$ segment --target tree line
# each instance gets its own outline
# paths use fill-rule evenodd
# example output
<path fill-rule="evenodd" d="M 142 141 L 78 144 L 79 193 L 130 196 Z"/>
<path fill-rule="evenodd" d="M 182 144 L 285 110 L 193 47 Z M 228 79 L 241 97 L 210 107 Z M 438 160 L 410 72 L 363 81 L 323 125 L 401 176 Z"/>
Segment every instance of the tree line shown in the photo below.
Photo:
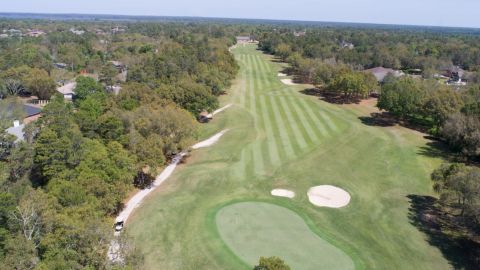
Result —
<path fill-rule="evenodd" d="M 113 264 L 107 260 L 107 250 L 113 236 L 112 217 L 122 209 L 124 198 L 136 187 L 145 188 L 175 154 L 188 148 L 197 138 L 197 114 L 203 110 L 212 111 L 218 107 L 217 97 L 225 91 L 238 68 L 228 49 L 232 39 L 218 33 L 214 34 L 203 26 L 164 23 L 154 27 L 149 24 L 128 24 L 126 32 L 95 36 L 91 31 L 80 37 L 67 30 L 72 27 L 83 29 L 109 29 L 113 24 L 100 22 L 86 23 L 50 23 L 38 22 L 39 26 L 48 27 L 49 31 L 46 35 L 35 38 L 10 38 L 0 40 L 0 86 L 2 97 L 0 104 L 1 143 L 0 170 L 0 268 L 11 269 L 140 269 L 143 261 L 141 253 L 131 241 L 126 241 L 122 250 L 125 261 Z M 43 108 L 41 119 L 25 126 L 25 141 L 14 143 L 15 138 L 3 131 L 15 119 L 19 119 L 23 104 L 18 97 L 34 95 L 51 101 Z M 63 81 L 76 81 L 74 101 L 70 103 L 54 91 Z M 119 72 L 109 61 L 119 61 L 128 67 L 128 75 L 123 80 L 119 79 Z M 32 22 L 12 21 L 8 25 L 18 27 L 32 26 Z M 67 68 L 53 67 L 56 61 L 66 62 Z M 113 85 L 119 85 L 121 89 L 117 96 L 112 90 Z"/>

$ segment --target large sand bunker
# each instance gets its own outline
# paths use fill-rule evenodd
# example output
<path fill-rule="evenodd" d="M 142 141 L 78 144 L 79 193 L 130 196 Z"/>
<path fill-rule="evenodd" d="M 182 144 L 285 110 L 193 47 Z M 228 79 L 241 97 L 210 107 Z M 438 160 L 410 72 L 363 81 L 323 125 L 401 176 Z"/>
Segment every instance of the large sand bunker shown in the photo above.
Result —
<path fill-rule="evenodd" d="M 349 202 L 351 197 L 349 193 L 342 189 L 334 186 L 328 185 L 320 185 L 322 186 L 317 186 L 310 188 L 307 194 L 310 202 L 317 206 L 323 207 L 338 208 L 346 206 Z"/>
<path fill-rule="evenodd" d="M 287 85 L 298 85 L 292 81 L 292 79 L 281 79 L 281 82 Z"/>
<path fill-rule="evenodd" d="M 279 197 L 293 198 L 295 195 L 296 194 L 292 191 L 284 189 L 274 189 L 271 191 L 271 195 Z"/>

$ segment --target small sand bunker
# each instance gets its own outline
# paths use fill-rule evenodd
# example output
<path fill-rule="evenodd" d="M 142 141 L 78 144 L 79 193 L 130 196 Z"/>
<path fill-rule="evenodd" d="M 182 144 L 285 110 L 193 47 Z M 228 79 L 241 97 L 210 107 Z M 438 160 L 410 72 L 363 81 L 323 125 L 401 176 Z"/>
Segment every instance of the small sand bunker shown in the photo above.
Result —
<path fill-rule="evenodd" d="M 232 104 L 228 104 L 223 107 L 214 111 L 213 113 L 207 115 L 207 118 L 213 118 L 213 116 L 227 109 L 232 106 Z"/>
<path fill-rule="evenodd" d="M 271 191 L 271 195 L 280 197 L 293 198 L 295 195 L 296 194 L 292 191 L 284 189 L 274 189 Z"/>
<path fill-rule="evenodd" d="M 289 76 L 287 74 L 283 73 L 279 72 L 281 73 L 278 73 L 278 77 L 284 77 Z"/>
<path fill-rule="evenodd" d="M 203 141 L 196 144 L 191 147 L 193 149 L 197 149 L 207 147 L 212 145 L 216 143 L 228 130 L 229 129 L 225 129 L 209 138 L 209 139 Z"/>
<path fill-rule="evenodd" d="M 328 185 L 320 185 L 322 186 L 317 186 L 310 188 L 307 194 L 310 202 L 315 205 L 321 207 L 340 208 L 346 206 L 349 202 L 351 197 L 349 193 L 342 189 L 334 186 Z"/>
<path fill-rule="evenodd" d="M 281 79 L 281 82 L 287 85 L 298 85 L 292 81 L 292 79 Z"/>

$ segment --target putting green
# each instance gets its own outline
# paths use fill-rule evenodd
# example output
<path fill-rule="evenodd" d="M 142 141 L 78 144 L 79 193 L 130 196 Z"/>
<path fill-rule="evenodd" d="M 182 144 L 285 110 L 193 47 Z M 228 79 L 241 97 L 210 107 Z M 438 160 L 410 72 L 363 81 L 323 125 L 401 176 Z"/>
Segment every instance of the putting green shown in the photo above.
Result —
<path fill-rule="evenodd" d="M 350 257 L 342 251 L 321 238 L 310 230 L 302 218 L 294 212 L 286 208 L 272 204 L 259 202 L 242 202 L 226 206 L 219 210 L 216 216 L 216 223 L 219 234 L 230 249 L 238 256 L 249 264 L 254 265 L 258 260 L 260 256 L 277 256 L 283 259 L 294 269 L 354 269 L 354 264 Z"/>

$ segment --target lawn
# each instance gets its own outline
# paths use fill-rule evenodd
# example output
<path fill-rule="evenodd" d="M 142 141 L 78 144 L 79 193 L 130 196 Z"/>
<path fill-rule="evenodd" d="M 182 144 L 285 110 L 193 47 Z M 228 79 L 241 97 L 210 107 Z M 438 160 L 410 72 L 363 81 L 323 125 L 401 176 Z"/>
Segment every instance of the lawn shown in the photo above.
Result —
<path fill-rule="evenodd" d="M 368 117 L 369 109 L 360 105 L 346 106 L 333 105 L 300 93 L 306 86 L 285 86 L 276 75 L 282 66 L 251 46 L 240 46 L 233 51 L 241 69 L 228 95 L 222 97 L 222 103 L 233 103 L 233 106 L 202 127 L 202 139 L 226 128 L 230 129 L 216 145 L 193 152 L 192 156 L 134 213 L 126 227 L 144 253 L 147 269 L 251 269 L 254 254 L 244 249 L 251 248 L 260 256 L 277 254 L 297 269 L 311 269 L 316 260 L 298 260 L 304 256 L 315 256 L 319 258 L 340 258 L 337 269 L 345 269 L 350 261 L 356 269 L 449 269 L 449 264 L 439 250 L 428 243 L 427 237 L 411 224 L 408 195 L 433 195 L 429 174 L 442 161 L 429 154 L 427 140 L 419 133 L 400 127 L 381 127 L 363 124 L 361 117 Z M 263 218 L 267 222 L 270 218 L 272 231 L 266 231 L 265 223 L 257 233 L 260 239 L 252 238 L 248 232 L 244 232 L 245 237 L 230 238 L 224 233 L 236 228 L 222 221 L 229 208 L 249 201 L 258 204 L 266 203 L 278 211 L 268 211 Z M 351 196 L 350 205 L 339 209 L 319 208 L 310 204 L 306 194 L 310 187 L 324 184 L 335 185 L 349 192 Z M 283 243 L 293 240 L 292 247 L 276 245 L 274 241 L 259 248 L 258 241 L 288 231 L 289 225 L 304 229 L 301 234 L 305 247 L 304 254 L 298 239 L 284 238 Z M 292 199 L 272 197 L 269 191 L 274 188 L 285 188 L 298 194 Z M 235 209 L 246 221 L 253 211 L 265 211 L 251 206 L 244 209 Z M 257 220 L 248 225 L 253 228 Z M 329 265 L 323 269 L 335 269 Z"/>

